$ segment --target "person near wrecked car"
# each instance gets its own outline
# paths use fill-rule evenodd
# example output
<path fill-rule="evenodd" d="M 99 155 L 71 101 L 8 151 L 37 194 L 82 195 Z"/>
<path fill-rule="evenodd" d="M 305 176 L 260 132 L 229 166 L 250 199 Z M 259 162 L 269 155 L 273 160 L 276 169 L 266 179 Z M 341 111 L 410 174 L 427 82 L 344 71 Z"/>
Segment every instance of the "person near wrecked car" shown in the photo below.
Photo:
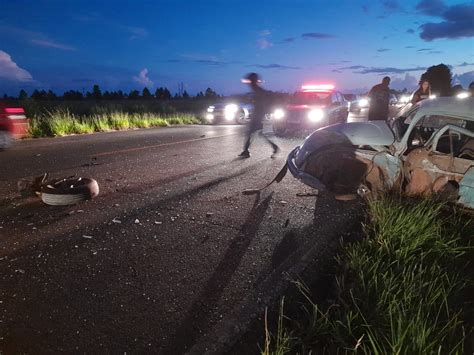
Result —
<path fill-rule="evenodd" d="M 390 82 L 390 77 L 385 76 L 380 84 L 375 85 L 369 92 L 368 95 L 370 102 L 368 117 L 368 121 L 375 120 L 387 120 L 389 111 L 390 94 L 390 90 L 389 86 Z"/>
<path fill-rule="evenodd" d="M 264 89 L 260 86 L 261 80 L 257 73 L 248 73 L 242 80 L 242 82 L 248 84 L 252 91 L 252 98 L 254 107 L 253 111 L 250 115 L 250 121 L 245 142 L 243 151 L 239 156 L 243 158 L 249 158 L 250 154 L 249 149 L 253 139 L 257 133 L 260 135 L 270 144 L 273 149 L 272 158 L 281 150 L 278 146 L 263 133 L 263 122 L 265 115 L 268 111 L 270 102 L 270 92 Z"/>
<path fill-rule="evenodd" d="M 431 86 L 429 81 L 425 80 L 424 80 L 420 82 L 420 85 L 413 95 L 411 102 L 412 104 L 416 104 L 418 102 L 429 98 L 431 94 Z"/>

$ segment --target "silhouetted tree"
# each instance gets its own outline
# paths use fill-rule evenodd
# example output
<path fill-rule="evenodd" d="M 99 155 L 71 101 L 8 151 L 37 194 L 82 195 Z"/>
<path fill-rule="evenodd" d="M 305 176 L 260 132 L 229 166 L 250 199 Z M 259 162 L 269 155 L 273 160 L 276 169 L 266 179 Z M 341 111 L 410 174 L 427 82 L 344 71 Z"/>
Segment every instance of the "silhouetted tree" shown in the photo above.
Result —
<path fill-rule="evenodd" d="M 102 93 L 98 84 L 96 84 L 93 86 L 92 93 L 92 98 L 98 100 L 100 100 L 102 97 Z"/>
<path fill-rule="evenodd" d="M 186 99 L 190 97 L 190 96 L 186 90 L 184 90 L 182 94 L 182 98 L 185 98 Z"/>
<path fill-rule="evenodd" d="M 142 92 L 142 97 L 145 99 L 151 99 L 153 97 L 151 93 L 147 87 L 145 87 Z"/>
<path fill-rule="evenodd" d="M 442 96 L 447 96 L 451 95 L 451 86 L 452 74 L 450 69 L 447 65 L 443 64 L 438 65 L 429 67 L 426 72 L 421 75 L 421 81 L 426 80 L 430 81 L 431 87 L 431 91 L 435 94 Z"/>
<path fill-rule="evenodd" d="M 216 92 L 214 92 L 211 88 L 207 88 L 205 92 L 205 97 L 208 98 L 214 98 L 218 96 Z"/>
<path fill-rule="evenodd" d="M 170 91 L 166 88 L 159 87 L 161 88 L 157 88 L 155 92 L 155 97 L 160 100 L 167 100 L 171 99 L 171 95 Z"/>
<path fill-rule="evenodd" d="M 133 90 L 129 93 L 128 98 L 131 99 L 138 99 L 140 98 L 140 94 L 138 90 Z"/>
<path fill-rule="evenodd" d="M 83 99 L 83 94 L 79 91 L 70 90 L 66 92 L 64 92 L 63 97 L 64 100 L 79 100 Z"/>
<path fill-rule="evenodd" d="M 20 100 L 24 100 L 28 98 L 28 95 L 26 91 L 22 89 L 23 90 L 20 90 L 18 98 Z"/>

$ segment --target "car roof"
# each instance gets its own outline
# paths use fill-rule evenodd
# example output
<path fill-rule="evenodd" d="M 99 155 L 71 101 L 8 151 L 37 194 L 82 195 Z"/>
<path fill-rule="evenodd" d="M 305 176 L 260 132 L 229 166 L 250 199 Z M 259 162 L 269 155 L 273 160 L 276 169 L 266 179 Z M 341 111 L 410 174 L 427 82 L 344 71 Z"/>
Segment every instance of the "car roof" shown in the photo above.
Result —
<path fill-rule="evenodd" d="M 454 97 L 440 97 L 440 98 L 424 100 L 418 103 L 419 107 L 419 111 L 416 115 L 424 115 L 432 113 L 439 113 L 453 115 L 465 118 L 474 121 L 474 98 L 472 97 L 461 99 Z"/>

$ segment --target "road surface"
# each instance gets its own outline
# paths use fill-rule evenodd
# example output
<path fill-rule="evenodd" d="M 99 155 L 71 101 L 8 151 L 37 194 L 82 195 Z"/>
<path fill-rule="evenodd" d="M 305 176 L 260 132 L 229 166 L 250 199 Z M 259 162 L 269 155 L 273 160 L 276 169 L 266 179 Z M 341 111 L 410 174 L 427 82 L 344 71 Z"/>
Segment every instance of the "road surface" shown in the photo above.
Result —
<path fill-rule="evenodd" d="M 237 337 L 239 332 L 233 325 L 244 324 L 247 316 L 263 311 L 266 303 L 279 295 L 287 281 L 284 274 L 298 272 L 309 259 L 322 264 L 333 257 L 341 235 L 350 232 L 356 224 L 360 207 L 322 197 L 296 195 L 316 192 L 288 175 L 280 184 L 274 185 L 258 197 L 241 195 L 242 190 L 261 186 L 272 179 L 284 164 L 287 152 L 301 142 L 302 138 L 278 139 L 283 151 L 275 160 L 270 159 L 271 149 L 259 138 L 251 148 L 252 158 L 243 160 L 237 158 L 243 143 L 245 126 L 187 126 L 114 132 L 49 139 L 24 140 L 0 154 L 0 353 L 37 353 L 78 352 L 101 353 L 148 352 L 167 354 L 220 352 L 218 337 L 232 329 Z M 37 198 L 21 199 L 16 194 L 17 179 L 39 175 L 48 171 L 52 177 L 85 176 L 97 179 L 101 193 L 96 199 L 73 206 L 55 207 L 44 205 Z"/>

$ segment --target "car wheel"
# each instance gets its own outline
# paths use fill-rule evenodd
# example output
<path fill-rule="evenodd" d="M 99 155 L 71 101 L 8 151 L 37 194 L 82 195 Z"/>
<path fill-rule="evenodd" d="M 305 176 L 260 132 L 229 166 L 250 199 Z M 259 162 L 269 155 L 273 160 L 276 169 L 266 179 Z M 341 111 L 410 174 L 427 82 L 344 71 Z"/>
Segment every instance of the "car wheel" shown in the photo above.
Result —
<path fill-rule="evenodd" d="M 91 199 L 95 197 L 99 194 L 99 188 L 96 180 L 89 178 L 67 178 L 50 182 L 41 188 L 41 197 L 43 202 L 49 205 L 61 206 L 62 205 L 69 205 L 78 203 L 82 201 Z"/>
<path fill-rule="evenodd" d="M 6 131 L 2 130 L 1 132 L 0 130 L 0 149 L 5 149 L 10 148 L 12 144 L 11 137 L 11 136 L 8 131 Z"/>
<path fill-rule="evenodd" d="M 240 112 L 238 117 L 236 119 L 236 124 L 241 125 L 245 124 L 245 114 L 242 110 L 242 112 Z"/>

